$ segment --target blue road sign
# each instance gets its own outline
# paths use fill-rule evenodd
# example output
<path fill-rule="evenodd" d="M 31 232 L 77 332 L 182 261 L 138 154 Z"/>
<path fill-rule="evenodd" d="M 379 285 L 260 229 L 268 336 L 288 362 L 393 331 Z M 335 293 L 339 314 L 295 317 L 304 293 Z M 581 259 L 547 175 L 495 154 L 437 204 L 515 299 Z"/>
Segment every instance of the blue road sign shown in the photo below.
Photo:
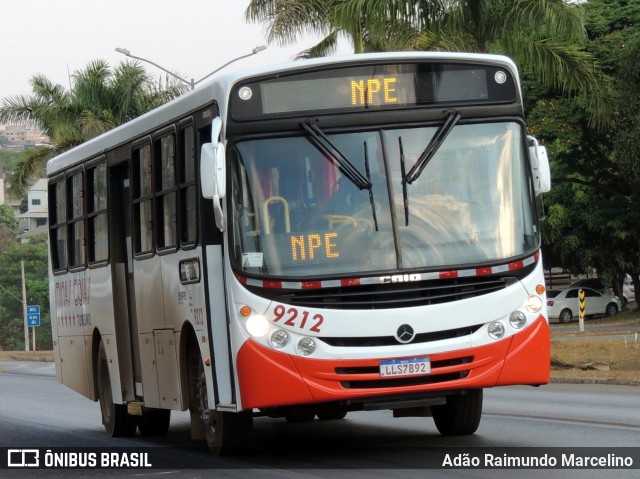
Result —
<path fill-rule="evenodd" d="M 28 305 L 27 308 L 27 327 L 38 327 L 41 325 L 40 316 L 40 305 Z"/>

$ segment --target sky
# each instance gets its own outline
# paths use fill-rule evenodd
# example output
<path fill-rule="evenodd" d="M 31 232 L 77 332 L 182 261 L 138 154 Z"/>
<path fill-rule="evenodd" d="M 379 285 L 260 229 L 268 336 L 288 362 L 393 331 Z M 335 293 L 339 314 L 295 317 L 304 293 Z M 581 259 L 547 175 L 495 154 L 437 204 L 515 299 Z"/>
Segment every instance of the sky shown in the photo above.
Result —
<path fill-rule="evenodd" d="M 29 81 L 34 74 L 41 74 L 68 89 L 70 84 L 69 77 L 74 71 L 82 70 L 93 60 L 104 59 L 113 67 L 128 59 L 125 55 L 115 52 L 116 47 L 128 49 L 132 54 L 152 61 L 188 80 L 198 80 L 228 61 L 251 52 L 254 47 L 267 44 L 264 25 L 244 22 L 244 12 L 250 0 L 0 0 L 0 99 L 11 96 L 32 94 Z M 223 70 L 228 71 L 289 61 L 296 53 L 313 45 L 318 38 L 309 37 L 292 46 L 282 47 L 271 43 L 265 51 L 233 63 Z M 165 73 L 149 64 L 143 63 L 146 70 L 156 78 Z M 349 53 L 349 46 L 341 46 L 337 53 Z"/>

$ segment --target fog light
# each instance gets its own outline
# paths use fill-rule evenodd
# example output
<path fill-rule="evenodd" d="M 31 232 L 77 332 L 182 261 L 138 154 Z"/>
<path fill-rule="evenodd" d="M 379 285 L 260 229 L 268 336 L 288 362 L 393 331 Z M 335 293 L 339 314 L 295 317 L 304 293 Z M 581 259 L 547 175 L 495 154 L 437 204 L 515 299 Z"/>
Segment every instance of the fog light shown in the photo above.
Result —
<path fill-rule="evenodd" d="M 263 336 L 268 332 L 269 326 L 269 322 L 264 316 L 260 315 L 253 315 L 247 319 L 246 324 L 246 328 L 250 335 L 254 337 L 258 337 Z"/>
<path fill-rule="evenodd" d="M 298 342 L 297 349 L 298 353 L 303 356 L 308 356 L 312 354 L 315 350 L 316 345 L 313 339 L 309 338 L 303 338 Z"/>
<path fill-rule="evenodd" d="M 271 334 L 271 343 L 274 348 L 278 349 L 282 349 L 288 344 L 289 340 L 289 335 L 286 331 L 278 330 Z"/>
<path fill-rule="evenodd" d="M 523 328 L 526 324 L 527 321 L 526 316 L 522 311 L 513 311 L 509 317 L 509 321 L 511 325 L 514 329 L 519 329 Z"/>
<path fill-rule="evenodd" d="M 494 321 L 488 325 L 488 333 L 491 338 L 495 340 L 499 340 L 504 336 L 505 332 L 505 328 L 503 324 L 498 321 Z"/>
<path fill-rule="evenodd" d="M 542 308 L 543 304 L 542 299 L 538 296 L 537 296 L 531 295 L 533 296 L 529 296 L 526 302 L 525 306 L 528 311 L 532 313 L 538 313 Z"/>

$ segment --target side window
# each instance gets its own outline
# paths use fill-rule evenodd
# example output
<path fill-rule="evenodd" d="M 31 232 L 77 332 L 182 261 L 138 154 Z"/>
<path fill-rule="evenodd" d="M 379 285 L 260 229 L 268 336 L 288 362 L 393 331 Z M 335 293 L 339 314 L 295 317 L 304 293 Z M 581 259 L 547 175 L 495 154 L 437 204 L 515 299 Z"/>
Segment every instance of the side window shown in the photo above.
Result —
<path fill-rule="evenodd" d="M 157 229 L 156 234 L 158 249 L 176 248 L 177 244 L 176 192 L 176 173 L 175 150 L 175 134 L 172 133 L 161 137 L 155 141 L 154 145 L 155 149 L 156 185 L 156 207 L 157 211 L 156 220 Z"/>
<path fill-rule="evenodd" d="M 186 246 L 195 245 L 197 241 L 197 226 L 198 202 L 196 184 L 196 165 L 195 142 L 194 130 L 193 126 L 189 125 L 181 129 L 179 133 L 179 173 L 178 177 L 179 181 L 180 240 L 181 246 Z"/>
<path fill-rule="evenodd" d="M 568 291 L 566 295 L 566 298 L 577 298 L 578 296 L 578 289 L 573 289 L 569 291 Z"/>
<path fill-rule="evenodd" d="M 154 248 L 153 227 L 153 174 L 152 153 L 150 144 L 145 144 L 133 150 L 133 198 L 134 220 L 134 251 L 136 255 L 140 255 L 152 253 Z"/>
<path fill-rule="evenodd" d="M 108 261 L 108 226 L 107 203 L 107 187 L 106 164 L 103 162 L 95 166 L 87 169 L 87 207 L 88 229 L 87 235 L 88 251 L 89 264 Z"/>
<path fill-rule="evenodd" d="M 50 242 L 52 266 L 54 271 L 62 271 L 67 269 L 68 263 L 67 221 L 67 207 L 66 182 L 62 179 L 58 181 L 50 183 L 49 188 L 50 220 Z"/>
<path fill-rule="evenodd" d="M 70 254 L 69 259 L 69 268 L 83 267 L 85 264 L 85 228 L 84 205 L 84 172 L 79 172 L 72 175 L 68 180 L 67 185 L 69 196 L 69 211 L 70 215 L 69 220 L 69 232 L 70 236 L 69 245 Z"/>

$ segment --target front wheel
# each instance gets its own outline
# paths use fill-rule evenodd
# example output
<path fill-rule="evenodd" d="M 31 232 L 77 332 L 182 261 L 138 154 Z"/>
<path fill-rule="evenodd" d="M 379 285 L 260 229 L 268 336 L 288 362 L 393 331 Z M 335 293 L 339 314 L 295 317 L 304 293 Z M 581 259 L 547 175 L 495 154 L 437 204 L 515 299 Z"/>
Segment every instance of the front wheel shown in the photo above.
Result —
<path fill-rule="evenodd" d="M 111 437 L 122 437 L 133 436 L 136 430 L 137 424 L 136 418 L 128 414 L 126 406 L 122 404 L 115 404 L 113 400 L 110 376 L 108 366 L 106 350 L 101 340 L 99 347 L 98 356 L 96 366 L 97 388 L 103 425 L 107 433 Z"/>
<path fill-rule="evenodd" d="M 445 436 L 465 435 L 472 434 L 477 430 L 481 419 L 483 400 L 483 389 L 473 389 L 457 395 L 447 396 L 446 405 L 432 406 L 432 413 L 435 424 L 439 432 Z"/>
<path fill-rule="evenodd" d="M 206 384 L 206 379 L 203 366 L 200 361 L 200 378 L 198 382 L 198 412 L 202 421 L 204 422 L 204 431 L 207 444 L 212 453 L 219 456 L 232 454 L 240 447 L 249 434 L 251 430 L 253 419 L 252 411 L 245 411 L 238 413 L 216 411 L 208 409 L 208 400 Z"/>
<path fill-rule="evenodd" d="M 606 308 L 606 312 L 605 310 L 607 316 L 613 316 L 617 314 L 619 310 L 617 304 L 613 303 L 609 303 Z"/>

